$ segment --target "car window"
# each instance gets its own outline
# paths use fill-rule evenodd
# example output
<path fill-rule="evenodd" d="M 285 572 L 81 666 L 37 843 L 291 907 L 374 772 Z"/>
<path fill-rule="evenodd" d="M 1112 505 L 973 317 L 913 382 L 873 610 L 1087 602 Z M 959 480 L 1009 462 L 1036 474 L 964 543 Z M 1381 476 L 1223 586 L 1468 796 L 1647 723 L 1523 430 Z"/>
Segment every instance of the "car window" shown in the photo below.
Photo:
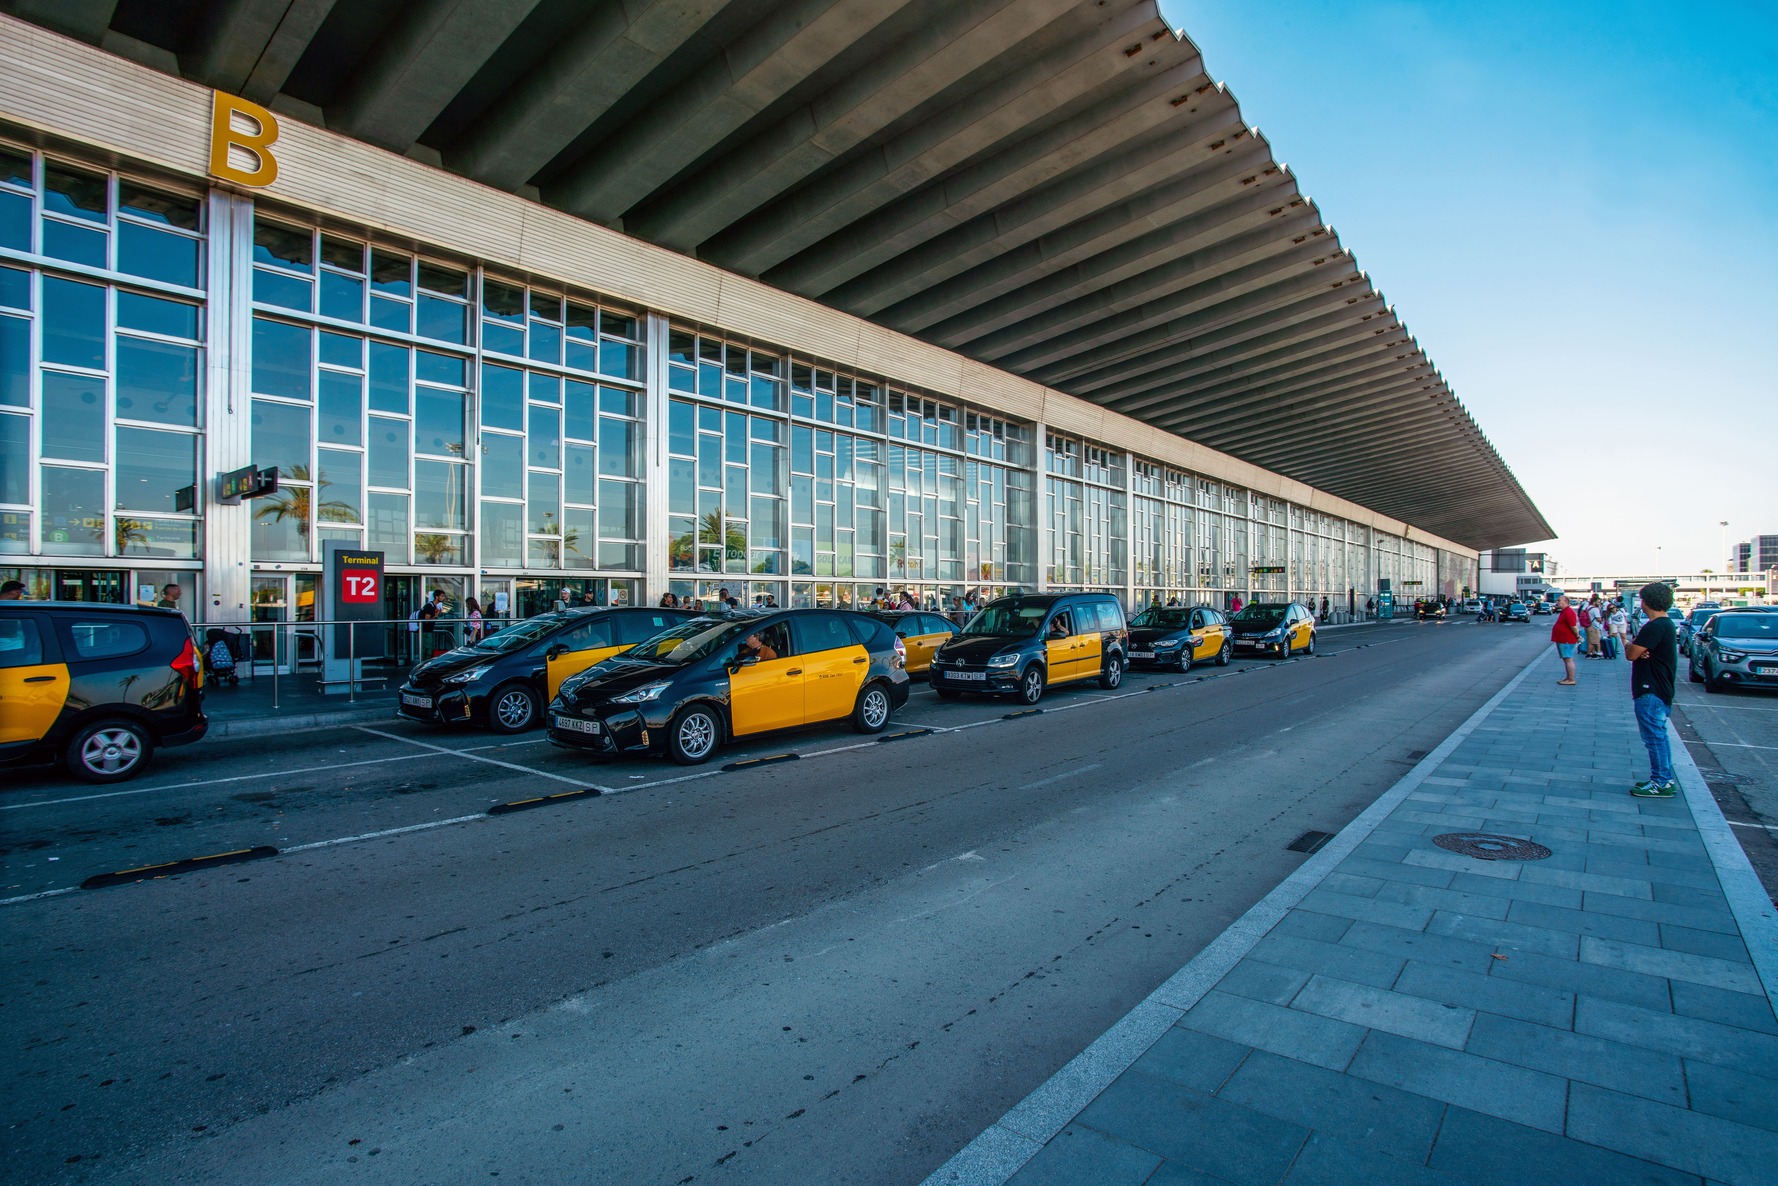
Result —
<path fill-rule="evenodd" d="M 0 668 L 9 668 L 41 665 L 43 661 L 43 641 L 36 621 L 25 618 L 9 618 L 0 621 Z"/>
<path fill-rule="evenodd" d="M 615 645 L 631 646 L 661 632 L 682 619 L 676 615 L 638 611 L 616 615 L 615 622 Z"/>
<path fill-rule="evenodd" d="M 1053 638 L 1069 636 L 1074 634 L 1073 619 L 1068 611 L 1062 611 L 1054 614 L 1046 632 L 1048 636 Z"/>
<path fill-rule="evenodd" d="M 842 648 L 857 645 L 856 637 L 844 619 L 834 614 L 819 613 L 799 615 L 794 619 L 799 653 L 811 653 Z"/>
<path fill-rule="evenodd" d="M 1747 639 L 1778 641 L 1778 615 L 1760 614 L 1731 613 L 1711 619 L 1711 630 L 1721 638 Z"/>
<path fill-rule="evenodd" d="M 69 623 L 67 628 L 71 637 L 75 656 L 80 659 L 92 660 L 132 655 L 146 648 L 149 641 L 148 631 L 141 623 L 127 621 L 75 621 Z"/>
<path fill-rule="evenodd" d="M 553 650 L 557 645 L 566 645 L 570 651 L 580 651 L 612 645 L 612 624 L 609 618 L 600 618 L 577 625 L 550 640 L 549 648 Z"/>
<path fill-rule="evenodd" d="M 952 632 L 952 625 L 942 617 L 934 615 L 927 615 L 924 620 L 925 624 L 925 634 L 948 634 Z"/>
<path fill-rule="evenodd" d="M 851 629 L 859 644 L 865 646 L 867 650 L 880 651 L 892 649 L 893 632 L 885 622 L 861 613 L 853 613 L 845 616 L 844 620 Z"/>
<path fill-rule="evenodd" d="M 898 638 L 906 638 L 928 632 L 924 620 L 920 615 L 912 614 L 907 614 L 895 620 L 894 631 Z"/>

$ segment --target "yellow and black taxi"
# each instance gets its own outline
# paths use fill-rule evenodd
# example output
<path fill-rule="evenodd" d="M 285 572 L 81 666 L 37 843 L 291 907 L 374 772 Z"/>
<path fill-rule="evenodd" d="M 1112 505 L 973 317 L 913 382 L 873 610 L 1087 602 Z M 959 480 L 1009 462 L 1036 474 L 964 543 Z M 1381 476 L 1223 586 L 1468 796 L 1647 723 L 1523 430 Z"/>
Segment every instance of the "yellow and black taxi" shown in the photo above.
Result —
<path fill-rule="evenodd" d="M 1233 653 L 1233 639 L 1227 621 L 1220 611 L 1207 606 L 1170 606 L 1150 605 L 1130 621 L 1129 665 L 1133 668 L 1153 667 L 1186 671 L 1197 661 L 1213 661 L 1218 665 L 1227 665 Z"/>
<path fill-rule="evenodd" d="M 943 644 L 957 635 L 961 628 L 943 615 L 926 611 L 885 609 L 860 611 L 889 625 L 906 649 L 906 669 L 910 676 L 927 673 L 934 653 Z"/>
<path fill-rule="evenodd" d="M 1236 654 L 1272 655 L 1282 659 L 1298 653 L 1313 655 L 1316 643 L 1316 627 L 1314 615 L 1304 606 L 1295 602 L 1271 603 L 1254 602 L 1247 605 L 1229 619 Z"/>
<path fill-rule="evenodd" d="M 400 690 L 397 714 L 422 722 L 484 726 L 497 733 L 510 734 L 530 729 L 540 721 L 543 706 L 553 699 L 565 679 L 694 616 L 684 611 L 661 608 L 596 607 L 548 613 L 521 621 L 416 666 Z"/>
<path fill-rule="evenodd" d="M 938 647 L 929 670 L 932 687 L 939 696 L 950 699 L 965 693 L 1015 696 L 1022 704 L 1037 704 L 1048 686 L 1096 678 L 1106 690 L 1119 687 L 1128 661 L 1129 631 L 1121 604 L 1108 593 L 1049 593 L 1006 596 L 990 602 L 951 640 Z"/>
<path fill-rule="evenodd" d="M 202 739 L 209 725 L 202 710 L 202 664 L 189 623 L 175 610 L 74 602 L 22 602 L 0 602 L 0 764 L 61 760 L 72 774 L 87 782 L 108 783 L 130 779 L 145 767 L 157 747 L 182 745 Z"/>
<path fill-rule="evenodd" d="M 852 611 L 801 609 L 697 617 L 679 624 L 564 681 L 549 709 L 548 736 L 554 744 L 605 755 L 664 753 L 676 764 L 704 763 L 728 741 L 789 728 L 847 720 L 861 733 L 879 733 L 909 695 L 904 646 L 887 623 Z"/>

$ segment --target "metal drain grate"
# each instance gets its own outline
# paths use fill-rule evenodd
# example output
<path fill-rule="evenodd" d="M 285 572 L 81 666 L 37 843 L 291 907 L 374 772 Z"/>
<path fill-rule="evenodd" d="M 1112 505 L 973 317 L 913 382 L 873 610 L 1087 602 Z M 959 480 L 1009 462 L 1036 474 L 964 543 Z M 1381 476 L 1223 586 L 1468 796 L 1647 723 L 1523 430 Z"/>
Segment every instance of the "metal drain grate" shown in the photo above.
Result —
<path fill-rule="evenodd" d="M 1464 832 L 1441 834 L 1433 837 L 1433 843 L 1444 849 L 1482 860 L 1510 860 L 1525 861 L 1546 859 L 1552 855 L 1552 851 L 1543 845 L 1521 838 L 1493 834 Z"/>

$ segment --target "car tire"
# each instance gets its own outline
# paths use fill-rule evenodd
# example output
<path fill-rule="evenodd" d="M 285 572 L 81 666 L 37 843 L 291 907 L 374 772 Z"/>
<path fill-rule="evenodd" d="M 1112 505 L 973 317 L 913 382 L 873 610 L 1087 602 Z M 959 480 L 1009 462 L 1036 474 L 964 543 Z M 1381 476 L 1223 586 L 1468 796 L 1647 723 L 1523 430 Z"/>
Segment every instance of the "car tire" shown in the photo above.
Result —
<path fill-rule="evenodd" d="M 888 691 L 879 680 L 866 684 L 861 691 L 851 715 L 851 723 L 854 730 L 862 734 L 869 735 L 880 733 L 888 724 L 893 709 Z"/>
<path fill-rule="evenodd" d="M 1708 660 L 1706 659 L 1702 681 L 1707 692 L 1714 693 L 1721 693 L 1724 689 L 1724 685 L 1712 669 Z"/>
<path fill-rule="evenodd" d="M 1179 673 L 1183 675 L 1188 673 L 1193 669 L 1194 661 L 1190 646 L 1182 647 L 1179 662 Z"/>
<path fill-rule="evenodd" d="M 122 718 L 111 718 L 90 723 L 78 730 L 65 747 L 64 758 L 67 769 L 77 778 L 88 783 L 115 783 L 131 779 L 146 766 L 153 752 L 154 742 L 147 728 L 138 722 Z"/>
<path fill-rule="evenodd" d="M 488 697 L 487 706 L 488 728 L 496 734 L 509 735 L 526 731 L 534 727 L 538 720 L 538 698 L 533 690 L 521 683 L 509 683 L 498 688 Z"/>
<path fill-rule="evenodd" d="M 1232 640 L 1226 638 L 1214 663 L 1220 667 L 1227 667 L 1232 659 L 1233 647 Z"/>
<path fill-rule="evenodd" d="M 668 756 L 677 765 L 697 765 L 706 762 L 720 747 L 724 730 L 721 717 L 713 707 L 704 703 L 695 703 L 680 710 L 669 724 L 666 747 Z"/>
<path fill-rule="evenodd" d="M 1699 683 L 1703 682 L 1702 677 L 1699 675 L 1697 665 L 1690 660 L 1688 655 L 1687 671 L 1689 681 L 1695 683 Z"/>
<path fill-rule="evenodd" d="M 1280 661 L 1286 660 L 1290 658 L 1292 653 L 1292 644 L 1288 636 L 1278 644 L 1277 653 L 1276 658 Z"/>
<path fill-rule="evenodd" d="M 1114 690 L 1121 685 L 1124 672 L 1124 664 L 1122 656 L 1115 652 L 1105 657 L 1099 683 L 1104 690 Z"/>
<path fill-rule="evenodd" d="M 1021 676 L 1016 697 L 1022 703 L 1029 706 L 1034 706 L 1042 699 L 1047 681 L 1042 667 L 1034 663 L 1025 669 Z"/>

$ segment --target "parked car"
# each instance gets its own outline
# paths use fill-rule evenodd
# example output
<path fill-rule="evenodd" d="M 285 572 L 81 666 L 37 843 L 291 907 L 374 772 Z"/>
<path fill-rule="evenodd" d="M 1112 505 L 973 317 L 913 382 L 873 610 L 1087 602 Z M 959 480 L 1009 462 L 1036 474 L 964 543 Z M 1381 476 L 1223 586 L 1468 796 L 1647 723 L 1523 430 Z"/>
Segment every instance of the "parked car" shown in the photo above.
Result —
<path fill-rule="evenodd" d="M 1279 659 L 1288 658 L 1295 653 L 1314 654 L 1316 639 L 1316 628 L 1313 615 L 1300 603 L 1256 603 L 1247 605 L 1230 619 L 1235 653 L 1273 654 Z"/>
<path fill-rule="evenodd" d="M 1507 622 L 1531 622 L 1531 613 L 1529 608 L 1525 603 L 1518 601 L 1512 601 L 1506 605 L 1500 614 L 1500 621 Z"/>
<path fill-rule="evenodd" d="M 416 665 L 400 690 L 397 715 L 422 722 L 482 726 L 504 735 L 531 729 L 541 718 L 541 711 L 568 677 L 695 615 L 674 609 L 594 607 L 543 614 L 513 624 L 473 643 Z"/>
<path fill-rule="evenodd" d="M 662 753 L 680 765 L 704 763 L 728 741 L 782 729 L 847 720 L 861 733 L 879 733 L 909 696 L 904 647 L 888 624 L 865 614 L 846 611 L 801 609 L 688 619 L 565 680 L 549 708 L 548 739 L 556 745 L 605 755 Z"/>
<path fill-rule="evenodd" d="M 1707 692 L 1718 692 L 1729 686 L 1755 686 L 1778 687 L 1778 609 L 1730 609 L 1716 612 L 1693 638 L 1688 663 L 1689 680 L 1703 683 Z"/>
<path fill-rule="evenodd" d="M 868 615 L 889 624 L 906 649 L 906 670 L 910 676 L 927 674 L 934 652 L 945 642 L 956 636 L 961 628 L 946 618 L 934 612 L 905 610 L 864 610 Z"/>
<path fill-rule="evenodd" d="M 1002 597 L 987 604 L 955 638 L 938 648 L 929 670 L 935 693 L 948 699 L 966 693 L 1015 696 L 1021 703 L 1036 705 L 1048 686 L 1096 678 L 1106 690 L 1119 687 L 1128 661 L 1129 633 L 1121 604 L 1108 593 L 1050 593 Z"/>
<path fill-rule="evenodd" d="M 1551 615 L 1555 612 L 1553 602 L 1540 599 L 1529 604 L 1534 615 Z"/>
<path fill-rule="evenodd" d="M 1218 665 L 1227 665 L 1233 653 L 1233 637 L 1226 619 L 1221 612 L 1209 606 L 1169 607 L 1155 605 L 1142 610 L 1130 623 L 1130 667 L 1172 668 L 1184 673 L 1197 661 L 1213 661 Z"/>
<path fill-rule="evenodd" d="M 108 784 L 132 778 L 149 763 L 155 748 L 193 743 L 205 735 L 208 724 L 202 709 L 202 661 L 188 621 L 174 610 L 75 602 L 21 602 L 0 602 L 0 765 L 60 760 L 77 779 Z"/>
<path fill-rule="evenodd" d="M 1692 640 L 1702 629 L 1709 619 L 1722 611 L 1720 605 L 1700 605 L 1687 614 L 1678 615 L 1676 622 L 1676 639 L 1680 652 L 1690 658 Z"/>
<path fill-rule="evenodd" d="M 1470 598 L 1463 601 L 1460 612 L 1465 615 L 1477 615 L 1481 613 L 1483 604 L 1480 598 Z"/>

